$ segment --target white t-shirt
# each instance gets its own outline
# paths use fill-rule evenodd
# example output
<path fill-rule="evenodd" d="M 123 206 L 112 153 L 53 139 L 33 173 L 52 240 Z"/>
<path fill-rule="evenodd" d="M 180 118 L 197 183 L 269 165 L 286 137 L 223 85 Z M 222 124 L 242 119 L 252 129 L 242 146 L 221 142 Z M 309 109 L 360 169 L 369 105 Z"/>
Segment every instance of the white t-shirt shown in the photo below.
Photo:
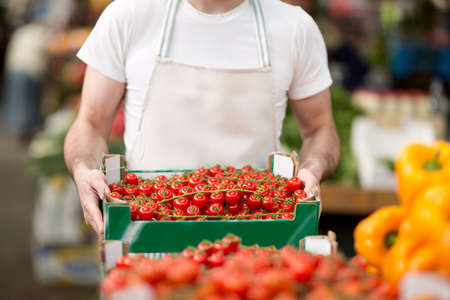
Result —
<path fill-rule="evenodd" d="M 167 0 L 115 0 L 104 11 L 87 40 L 77 55 L 85 63 L 109 77 L 119 82 L 126 82 L 125 109 L 125 128 L 124 141 L 126 148 L 130 150 L 138 132 L 138 126 L 146 90 L 154 64 L 154 60 L 161 35 L 163 21 L 166 11 Z M 321 34 L 315 22 L 303 9 L 285 3 L 279 0 L 260 0 L 268 37 L 273 74 L 276 109 L 275 115 L 278 137 L 280 137 L 288 98 L 297 100 L 311 96 L 329 87 L 332 83 L 328 65 L 326 48 Z M 248 0 L 229 12 L 217 15 L 206 14 L 199 11 L 186 0 L 181 0 L 176 15 L 173 31 L 168 50 L 168 57 L 193 64 L 226 68 L 251 68 L 260 67 L 254 12 Z"/>

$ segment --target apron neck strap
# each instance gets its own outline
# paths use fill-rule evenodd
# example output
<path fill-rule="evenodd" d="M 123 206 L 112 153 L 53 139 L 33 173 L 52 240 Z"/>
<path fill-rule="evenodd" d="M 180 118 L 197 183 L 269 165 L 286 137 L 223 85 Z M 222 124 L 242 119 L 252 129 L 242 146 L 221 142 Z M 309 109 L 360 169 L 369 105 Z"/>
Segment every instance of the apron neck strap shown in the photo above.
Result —
<path fill-rule="evenodd" d="M 261 7 L 259 0 L 249 0 L 254 12 L 257 35 L 258 47 L 261 67 L 271 67 L 270 54 L 268 40 L 264 19 Z M 164 58 L 167 57 L 170 41 L 176 14 L 180 0 L 169 0 L 163 24 L 162 32 L 158 48 L 157 55 Z"/>

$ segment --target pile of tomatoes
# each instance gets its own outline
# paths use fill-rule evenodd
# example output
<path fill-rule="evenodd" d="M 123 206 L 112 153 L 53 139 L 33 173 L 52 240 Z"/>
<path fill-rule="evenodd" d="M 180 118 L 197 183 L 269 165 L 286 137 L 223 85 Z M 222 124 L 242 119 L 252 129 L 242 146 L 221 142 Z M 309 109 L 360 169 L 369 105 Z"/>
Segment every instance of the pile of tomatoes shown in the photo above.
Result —
<path fill-rule="evenodd" d="M 266 170 L 256 170 L 250 166 L 245 166 L 239 170 L 231 166 L 223 168 L 219 166 L 214 166 L 209 168 L 201 168 L 181 174 L 176 174 L 169 177 L 162 175 L 150 179 L 138 177 L 134 172 L 127 173 L 124 179 L 117 184 L 111 184 L 109 196 L 115 198 L 127 201 L 131 211 L 131 219 L 148 221 L 155 220 L 161 221 L 176 220 L 223 220 L 294 219 L 295 205 L 308 196 L 302 187 L 303 183 L 298 177 L 286 178 L 274 175 Z"/>
<path fill-rule="evenodd" d="M 135 287 L 146 287 L 154 299 L 232 299 L 264 300 L 269 299 L 373 299 L 397 299 L 397 288 L 391 284 L 381 281 L 376 275 L 367 273 L 367 264 L 362 258 L 357 256 L 349 260 L 338 254 L 327 256 L 313 255 L 307 252 L 298 250 L 292 246 L 286 246 L 279 250 L 273 247 L 243 246 L 237 236 L 229 235 L 215 242 L 203 241 L 195 247 L 189 247 L 180 253 L 167 255 L 159 260 L 147 258 L 141 255 L 119 257 L 116 262 L 116 267 L 107 274 L 101 285 L 102 291 L 106 298 L 121 292 L 123 293 Z"/>

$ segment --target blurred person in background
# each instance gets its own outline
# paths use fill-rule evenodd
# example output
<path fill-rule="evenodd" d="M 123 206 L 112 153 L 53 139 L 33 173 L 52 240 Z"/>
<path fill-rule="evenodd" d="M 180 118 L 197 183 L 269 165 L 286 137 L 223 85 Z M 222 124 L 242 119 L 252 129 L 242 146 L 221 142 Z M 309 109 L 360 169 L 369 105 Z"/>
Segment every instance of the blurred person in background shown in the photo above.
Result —
<path fill-rule="evenodd" d="M 319 30 L 313 20 L 303 9 L 275 0 L 180 0 L 172 1 L 150 0 L 116 0 L 105 10 L 78 55 L 87 65 L 79 113 L 65 140 L 65 154 L 66 164 L 77 185 L 86 223 L 91 225 L 99 235 L 103 234 L 103 223 L 98 201 L 109 189 L 104 175 L 99 169 L 102 153 L 108 153 L 107 140 L 113 119 L 121 101 L 125 97 L 125 157 L 128 170 L 193 169 L 208 165 L 232 165 L 238 168 L 248 165 L 262 169 L 267 167 L 267 158 L 272 152 L 281 150 L 279 138 L 288 101 L 297 118 L 303 142 L 300 154 L 300 169 L 298 176 L 304 183 L 304 190 L 309 193 L 334 172 L 339 162 L 340 144 L 333 118 L 329 91 L 332 81 L 328 68 L 326 48 Z"/>
<path fill-rule="evenodd" d="M 44 89 L 44 83 L 48 73 L 49 44 L 54 34 L 67 26 L 74 4 L 73 0 L 38 0 L 34 1 L 26 0 L 10 0 L 6 16 L 10 29 L 10 37 L 6 47 L 2 94 L 3 98 L 3 116 L 2 120 L 8 133 L 16 137 L 21 138 L 26 142 L 39 130 L 42 122 L 41 106 Z"/>
<path fill-rule="evenodd" d="M 42 100 L 43 82 L 47 72 L 48 50 L 48 44 L 51 37 L 45 18 L 45 11 L 40 6 L 36 6 L 30 10 L 30 20 L 28 23 L 21 25 L 13 31 L 6 48 L 3 87 L 3 122 L 8 133 L 17 137 L 28 139 L 39 129 L 41 121 L 40 106 Z"/>

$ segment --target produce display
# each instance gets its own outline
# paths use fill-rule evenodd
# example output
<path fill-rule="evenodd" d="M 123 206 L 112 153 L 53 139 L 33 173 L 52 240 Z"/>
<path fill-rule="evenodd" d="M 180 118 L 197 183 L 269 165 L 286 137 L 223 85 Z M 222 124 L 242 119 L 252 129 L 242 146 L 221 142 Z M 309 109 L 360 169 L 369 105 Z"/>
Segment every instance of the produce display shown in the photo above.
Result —
<path fill-rule="evenodd" d="M 418 271 L 430 271 L 450 279 L 450 143 L 443 141 L 437 141 L 431 145 L 412 144 L 403 148 L 396 158 L 395 167 L 398 179 L 398 194 L 400 201 L 400 205 L 380 208 L 358 224 L 354 231 L 355 245 L 356 252 L 366 258 L 369 263 L 379 271 L 383 279 L 396 284 L 409 272 Z"/>
<path fill-rule="evenodd" d="M 138 221 L 201 220 L 229 220 L 290 219 L 294 218 L 295 206 L 300 200 L 307 198 L 307 194 L 302 188 L 302 181 L 297 177 L 286 178 L 274 175 L 268 170 L 256 170 L 250 166 L 245 166 L 239 170 L 230 166 L 226 167 L 214 166 L 207 168 L 199 168 L 195 170 L 185 172 L 181 175 L 175 174 L 168 177 L 163 174 L 151 179 L 139 177 L 136 173 L 130 172 L 119 183 L 110 185 L 110 197 L 126 201 L 130 208 L 132 221 Z"/>
<path fill-rule="evenodd" d="M 146 258 L 144 255 L 126 256 L 119 257 L 116 261 L 116 266 L 108 272 L 101 285 L 102 292 L 106 299 L 112 299 L 119 293 L 138 286 L 148 288 L 150 299 L 247 299 L 251 300 L 280 299 L 396 299 L 398 293 L 396 286 L 386 282 L 381 282 L 377 276 L 366 272 L 367 264 L 360 255 L 348 260 L 339 253 L 327 256 L 315 255 L 288 245 L 278 250 L 274 247 L 245 246 L 241 244 L 240 238 L 234 235 L 228 235 L 213 242 L 205 240 L 194 246 L 188 247 L 180 253 L 172 253 L 159 260 Z"/>

